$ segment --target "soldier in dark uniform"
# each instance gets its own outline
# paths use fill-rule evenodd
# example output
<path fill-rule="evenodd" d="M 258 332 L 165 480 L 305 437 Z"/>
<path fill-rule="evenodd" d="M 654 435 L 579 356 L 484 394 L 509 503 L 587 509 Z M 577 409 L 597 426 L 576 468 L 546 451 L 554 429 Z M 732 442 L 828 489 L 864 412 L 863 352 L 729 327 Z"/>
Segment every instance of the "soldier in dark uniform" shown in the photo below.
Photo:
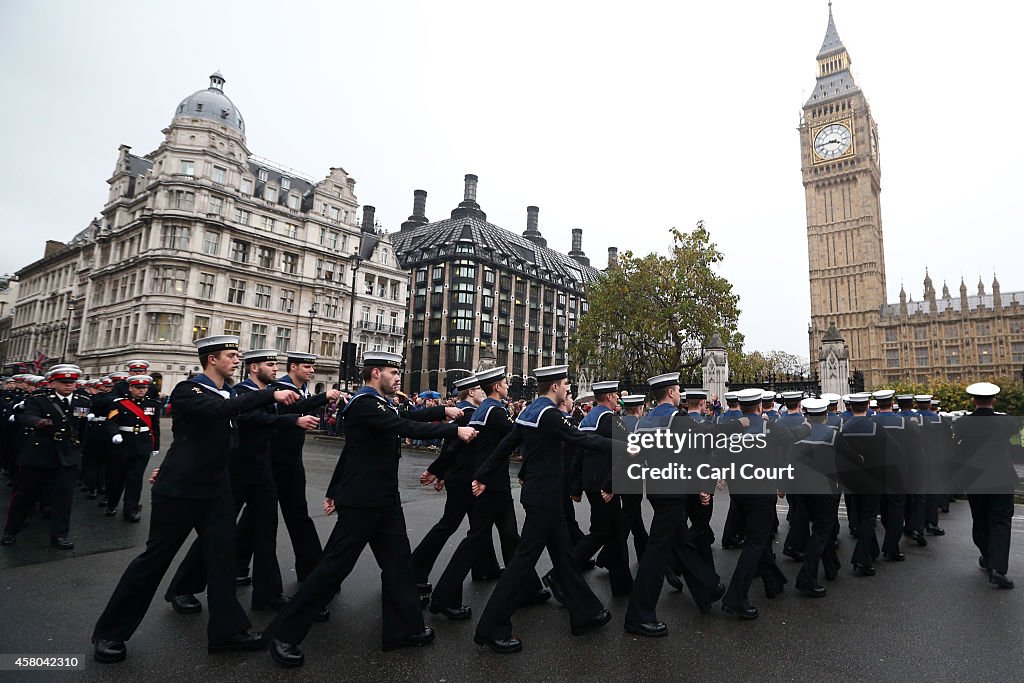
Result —
<path fill-rule="evenodd" d="M 996 413 L 995 409 L 996 397 L 1000 390 L 999 386 L 985 381 L 967 386 L 966 393 L 972 397 L 975 408 L 971 413 L 956 420 L 953 424 L 955 463 L 959 466 L 958 489 L 966 491 L 972 515 L 972 538 L 980 553 L 979 566 L 988 573 L 989 583 L 1003 589 L 1012 589 L 1015 583 L 1007 577 L 1014 505 L 1013 497 L 1018 478 L 1010 456 L 1010 438 L 1020 434 L 1020 419 Z"/>
<path fill-rule="evenodd" d="M 272 467 L 280 509 L 294 550 L 296 578 L 301 582 L 308 576 L 321 554 L 320 540 L 310 516 L 306 495 L 306 477 L 302 454 L 305 438 L 304 430 L 274 430 L 271 446 Z M 270 388 L 293 391 L 299 399 L 296 403 L 278 412 L 301 415 L 316 413 L 328 403 L 339 399 L 340 391 L 336 389 L 313 395 L 308 392 L 308 384 L 315 376 L 317 356 L 305 353 L 287 352 L 287 373 L 276 380 Z M 244 576 L 252 552 L 247 542 L 248 534 L 243 533 L 240 545 L 237 576 Z M 242 529 L 249 524 L 248 516 L 243 514 Z"/>
<path fill-rule="evenodd" d="M 249 632 L 250 623 L 235 596 L 233 582 L 235 513 L 229 483 L 228 454 L 237 437 L 233 417 L 276 401 L 287 406 L 297 399 L 295 392 L 263 390 L 236 397 L 225 385 L 239 365 L 238 336 L 215 336 L 195 341 L 203 373 L 179 383 L 171 393 L 173 441 L 154 480 L 148 546 L 127 568 L 93 631 L 94 659 L 106 663 L 122 661 L 126 655 L 125 643 L 141 623 L 163 576 L 193 528 L 200 536 L 208 578 L 209 621 L 207 631 L 209 652 L 262 649 L 262 634 Z"/>
<path fill-rule="evenodd" d="M 113 381 L 108 377 L 97 379 L 97 390 L 90 400 L 91 404 L 89 418 L 89 425 L 83 450 L 83 482 L 86 488 L 88 499 L 94 500 L 102 495 L 99 505 L 106 508 L 108 502 L 105 487 L 108 463 L 110 459 L 111 439 L 105 428 L 107 417 L 113 406 L 114 396 L 112 392 Z"/>
<path fill-rule="evenodd" d="M 420 478 L 421 485 L 434 484 L 437 489 L 443 487 L 447 493 L 444 510 L 440 519 L 424 536 L 412 553 L 412 559 L 417 582 L 417 589 L 422 597 L 429 596 L 432 588 L 429 582 L 429 574 L 444 545 L 471 512 L 474 502 L 471 487 L 472 476 L 476 466 L 474 451 L 457 438 L 444 440 L 438 457 L 429 465 Z M 471 419 L 477 406 L 482 403 L 485 397 L 480 387 L 480 382 L 474 375 L 455 382 L 454 387 L 458 392 L 459 400 L 456 406 L 463 411 L 463 416 L 456 421 L 459 426 L 466 426 Z M 491 543 L 489 553 L 484 547 L 475 558 L 474 574 L 479 577 L 497 578 L 498 570 Z"/>
<path fill-rule="evenodd" d="M 123 512 L 124 520 L 138 523 L 141 518 L 141 496 L 142 482 L 149 458 L 159 454 L 160 446 L 160 402 L 147 396 L 153 380 L 149 375 L 133 375 L 128 378 L 129 396 L 114 401 L 106 417 L 105 428 L 112 445 L 107 469 L 106 488 L 107 503 L 106 516 L 111 517 L 116 515 L 117 506 L 123 490 L 125 498 Z"/>
<path fill-rule="evenodd" d="M 770 423 L 775 421 L 780 417 L 779 413 L 775 408 L 775 403 L 777 396 L 776 392 L 768 391 L 763 391 L 761 402 L 761 417 Z"/>
<path fill-rule="evenodd" d="M 701 557 L 686 526 L 686 503 L 690 493 L 686 490 L 652 493 L 649 481 L 647 497 L 654 510 L 647 547 L 638 567 L 624 625 L 627 632 L 650 637 L 660 637 L 667 634 L 668 626 L 657 619 L 656 609 L 665 577 L 666 567 L 675 562 L 674 573 L 681 573 L 699 610 L 705 614 L 726 590 L 714 568 Z M 666 430 L 713 435 L 739 433 L 748 424 L 745 419 L 726 422 L 720 425 L 700 424 L 679 410 L 680 393 L 679 372 L 672 372 L 649 378 L 648 383 L 658 404 L 639 421 L 636 432 Z M 681 460 L 707 460 L 707 448 L 694 448 L 676 457 Z"/>
<path fill-rule="evenodd" d="M 810 532 L 810 519 L 802 496 L 799 492 L 786 496 L 789 509 L 787 515 L 789 529 L 783 545 L 783 554 L 798 562 L 803 562 L 805 548 Z M 794 428 L 801 425 L 806 421 L 801 409 L 803 393 L 799 391 L 787 391 L 779 394 L 786 408 L 786 412 L 776 419 L 783 427 Z M 782 453 L 782 459 L 788 461 L 788 454 Z"/>
<path fill-rule="evenodd" d="M 711 525 L 714 507 L 713 486 L 711 491 L 692 492 L 687 495 L 686 506 L 686 513 L 690 526 L 691 538 L 702 559 L 714 569 L 715 565 L 712 549 L 715 538 Z M 706 419 L 704 414 L 710 392 L 706 389 L 686 388 L 684 392 L 687 414 L 697 423 L 720 424 L 721 415 Z M 709 449 L 705 460 L 711 458 Z"/>
<path fill-rule="evenodd" d="M 401 355 L 385 352 L 366 352 L 363 357 L 363 385 L 344 408 L 345 444 L 328 489 L 325 512 L 338 512 L 338 520 L 320 560 L 299 590 L 266 629 L 271 658 L 284 667 L 302 666 L 305 658 L 299 647 L 315 620 L 334 595 L 339 584 L 348 576 L 368 543 L 381 569 L 382 593 L 382 650 L 387 651 L 402 647 L 427 645 L 435 639 L 433 629 L 425 628 L 416 588 L 406 524 L 398 489 L 398 471 L 402 437 L 425 439 L 456 437 L 469 441 L 476 435 L 475 429 L 450 423 L 434 424 L 430 422 L 462 417 L 462 409 L 441 406 L 400 415 L 389 400 L 400 387 Z"/>
<path fill-rule="evenodd" d="M 722 544 L 722 549 L 741 549 L 743 542 L 741 521 L 742 517 L 731 499 L 723 529 Z M 736 392 L 726 392 L 725 397 L 728 409 L 719 416 L 717 423 L 721 424 L 727 421 L 741 418 L 743 414 L 739 407 L 738 399 L 736 397 Z"/>
<path fill-rule="evenodd" d="M 15 374 L 6 384 L 2 402 L 0 406 L 0 468 L 10 479 L 9 485 L 13 485 L 19 439 L 22 428 L 15 419 L 16 408 L 19 412 L 23 407 L 23 403 L 28 394 L 26 382 L 27 375 L 23 373 Z"/>
<path fill-rule="evenodd" d="M 786 579 L 776 565 L 771 540 L 772 524 L 777 521 L 777 482 L 733 479 L 728 484 L 730 493 L 744 517 L 744 545 L 726 593 L 722 599 L 722 610 L 746 620 L 759 618 L 758 608 L 750 604 L 748 596 L 749 588 L 755 576 L 760 576 L 764 584 L 766 596 L 770 599 L 782 592 Z M 777 455 L 808 435 L 812 428 L 806 423 L 788 429 L 777 421 L 771 422 L 760 417 L 764 402 L 759 389 L 748 389 L 738 392 L 739 404 L 750 424 L 745 430 L 746 435 L 763 435 L 763 443 L 754 442 L 751 447 L 743 449 L 735 459 L 744 462 L 773 466 L 778 464 Z"/>
<path fill-rule="evenodd" d="M 948 495 L 939 491 L 947 491 L 949 466 L 952 452 L 952 430 L 950 424 L 943 421 L 937 412 L 932 409 L 932 394 L 919 394 L 914 397 L 917 413 L 921 424 L 923 460 L 926 472 L 925 479 L 924 530 L 928 535 L 941 536 L 946 533 L 938 524 L 938 514 L 940 507 L 947 505 Z"/>
<path fill-rule="evenodd" d="M 913 473 L 920 469 L 920 438 L 918 425 L 909 419 L 896 414 L 893 410 L 894 390 L 875 391 L 876 413 L 870 418 L 885 428 L 895 443 L 895 450 L 890 449 L 886 454 L 886 483 L 887 491 L 882 498 L 880 510 L 885 532 L 882 548 L 883 555 L 889 562 L 905 561 L 905 556 L 900 550 L 899 544 L 903 534 L 907 493 L 910 491 Z M 919 545 L 928 545 L 922 533 L 913 531 L 913 536 Z"/>
<path fill-rule="evenodd" d="M 629 568 L 629 558 L 620 496 L 614 494 L 612 486 L 612 449 L 610 445 L 600 450 L 576 448 L 572 475 L 574 496 L 579 497 L 585 492 L 590 506 L 590 533 L 575 544 L 573 551 L 574 560 L 581 568 L 597 551 L 602 550 L 602 564 L 608 571 L 613 595 L 628 595 L 632 588 L 633 578 Z M 627 430 L 615 412 L 619 402 L 618 381 L 602 381 L 591 384 L 596 403 L 580 423 L 580 432 L 592 432 L 610 439 L 625 440 Z"/>
<path fill-rule="evenodd" d="M 130 383 L 128 380 L 133 376 L 148 376 L 148 372 L 151 365 L 147 360 L 136 359 L 127 362 L 127 373 L 118 373 L 118 378 L 112 389 L 115 398 L 126 398 L 129 394 Z M 152 380 L 147 390 L 146 398 L 159 403 L 160 399 L 159 392 Z"/>
<path fill-rule="evenodd" d="M 826 425 L 838 429 L 842 426 L 842 417 L 838 412 L 838 405 L 841 398 L 840 394 L 828 393 L 824 393 L 820 397 L 827 401 L 828 406 L 826 414 Z"/>
<path fill-rule="evenodd" d="M 471 617 L 471 609 L 463 604 L 463 583 L 480 554 L 487 558 L 493 555 L 492 527 L 497 527 L 503 558 L 506 564 L 511 562 L 520 541 L 508 470 L 507 460 L 503 468 L 496 462 L 492 475 L 482 482 L 486 490 L 475 498 L 469 514 L 470 522 L 469 532 L 456 549 L 431 595 L 430 612 L 443 614 L 449 619 L 467 619 Z M 498 367 L 476 374 L 486 398 L 475 410 L 468 425 L 478 430 L 477 437 L 464 448 L 473 455 L 473 474 L 485 463 L 501 441 L 513 429 L 513 421 L 503 403 L 508 394 L 508 383 L 504 367 Z M 520 606 L 542 603 L 552 595 L 543 587 L 535 571 L 521 586 Z"/>
<path fill-rule="evenodd" d="M 253 612 L 281 608 L 286 602 L 276 551 L 278 521 L 276 489 L 271 471 L 270 444 L 274 429 L 313 429 L 319 424 L 317 418 L 307 415 L 279 414 L 275 405 L 267 405 L 244 413 L 238 417 L 238 439 L 229 452 L 228 461 L 232 494 L 236 515 L 245 507 L 249 524 L 238 524 L 238 534 L 249 534 L 245 544 L 253 549 L 252 602 Z M 194 596 L 205 589 L 207 582 L 201 543 L 195 541 L 171 581 L 165 597 L 179 614 L 199 612 L 202 606 Z M 266 389 L 276 378 L 278 352 L 273 348 L 245 352 L 243 360 L 248 378 L 234 387 L 236 395 L 242 396 Z"/>
<path fill-rule="evenodd" d="M 627 535 L 632 535 L 635 553 L 638 561 L 644 553 L 648 539 L 648 533 L 642 515 L 642 494 L 621 494 L 622 503 L 623 527 Z M 643 415 L 646 400 L 646 396 L 642 394 L 621 396 L 620 401 L 623 407 L 621 419 L 628 433 L 632 433 Z"/>
<path fill-rule="evenodd" d="M 611 616 L 583 579 L 574 561 L 563 506 L 566 488 L 562 444 L 599 449 L 611 446 L 611 441 L 600 436 L 584 434 L 570 424 L 557 407 L 569 394 L 568 365 L 538 367 L 534 372 L 538 382 L 538 397 L 518 417 L 514 427 L 475 475 L 474 493 L 481 496 L 488 488 L 482 483 L 502 468 L 511 452 L 518 448 L 523 455 L 521 502 L 527 510 L 521 540 L 511 561 L 498 581 L 477 626 L 474 642 L 500 653 L 513 653 L 522 650 L 521 640 L 512 637 L 512 618 L 520 601 L 523 583 L 529 579 L 545 546 L 553 564 L 552 574 L 557 584 L 556 596 L 560 592 L 569 611 L 572 634 L 578 635 L 607 624 Z"/>
<path fill-rule="evenodd" d="M 74 544 L 69 538 L 72 499 L 81 464 L 81 445 L 86 429 L 89 404 L 85 399 L 73 395 L 75 384 L 81 373 L 76 365 L 59 365 L 48 371 L 47 380 L 52 383 L 49 388 L 35 392 L 25 402 L 24 410 L 17 416 L 17 421 L 32 432 L 21 443 L 17 461 L 18 471 L 14 494 L 11 501 L 7 521 L 0 544 L 9 545 L 15 543 L 17 534 L 24 524 L 34 505 L 46 491 L 50 491 L 50 543 L 61 550 L 74 549 Z"/>

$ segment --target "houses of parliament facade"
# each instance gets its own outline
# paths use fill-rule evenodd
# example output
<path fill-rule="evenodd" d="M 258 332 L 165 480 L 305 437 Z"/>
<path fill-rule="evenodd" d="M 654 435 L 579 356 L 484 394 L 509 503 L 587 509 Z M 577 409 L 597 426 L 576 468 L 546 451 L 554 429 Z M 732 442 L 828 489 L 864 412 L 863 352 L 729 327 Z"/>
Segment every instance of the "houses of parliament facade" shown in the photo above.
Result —
<path fill-rule="evenodd" d="M 989 287 L 980 280 L 972 292 L 962 279 L 954 293 L 945 282 L 938 293 L 927 271 L 923 281 L 923 296 L 912 300 L 902 287 L 898 303 L 887 303 L 883 234 L 880 204 L 881 174 L 877 126 L 864 93 L 858 88 L 850 71 L 850 55 L 840 40 L 830 8 L 825 39 L 817 57 L 818 71 L 814 91 L 804 106 L 800 126 L 801 162 L 806 205 L 811 311 L 809 334 L 810 358 L 824 365 L 823 338 L 834 339 L 836 330 L 849 348 L 850 369 L 862 371 L 868 388 L 898 381 L 925 383 L 941 380 L 960 382 L 985 377 L 1017 377 L 1024 366 L 1024 292 L 1002 292 L 995 274 Z"/>

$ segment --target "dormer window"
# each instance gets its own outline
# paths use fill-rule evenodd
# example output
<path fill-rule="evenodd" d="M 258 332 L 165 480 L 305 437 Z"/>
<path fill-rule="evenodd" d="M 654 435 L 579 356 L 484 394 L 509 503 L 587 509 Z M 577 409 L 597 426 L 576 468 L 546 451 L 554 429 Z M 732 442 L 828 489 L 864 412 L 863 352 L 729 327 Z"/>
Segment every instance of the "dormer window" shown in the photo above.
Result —
<path fill-rule="evenodd" d="M 258 173 L 258 177 L 261 182 L 264 182 L 268 180 L 268 170 L 260 168 Z"/>
<path fill-rule="evenodd" d="M 281 182 L 281 190 L 287 190 L 291 188 L 290 182 L 290 178 L 286 177 L 282 177 L 280 182 Z"/>
<path fill-rule="evenodd" d="M 203 104 L 201 103 L 196 103 L 196 112 L 202 112 L 203 110 Z"/>

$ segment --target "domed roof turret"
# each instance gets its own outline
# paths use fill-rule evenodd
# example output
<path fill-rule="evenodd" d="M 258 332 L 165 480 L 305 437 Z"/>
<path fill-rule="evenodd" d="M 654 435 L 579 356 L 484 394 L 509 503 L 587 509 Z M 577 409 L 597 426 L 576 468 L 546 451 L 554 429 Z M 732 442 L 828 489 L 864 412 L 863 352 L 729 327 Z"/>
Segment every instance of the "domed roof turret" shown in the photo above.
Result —
<path fill-rule="evenodd" d="M 175 113 L 175 117 L 204 118 L 232 127 L 244 134 L 245 130 L 243 118 L 231 100 L 224 94 L 223 87 L 226 79 L 218 72 L 214 72 L 210 77 L 210 86 L 206 89 L 197 91 L 183 100 L 178 106 Z"/>

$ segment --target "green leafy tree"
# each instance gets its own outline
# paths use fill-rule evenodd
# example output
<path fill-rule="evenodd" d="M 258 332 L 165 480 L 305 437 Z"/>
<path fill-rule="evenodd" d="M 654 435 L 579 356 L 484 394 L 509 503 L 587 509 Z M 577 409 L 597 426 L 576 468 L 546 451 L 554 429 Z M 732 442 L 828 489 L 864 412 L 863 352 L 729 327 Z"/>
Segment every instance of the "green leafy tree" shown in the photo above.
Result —
<path fill-rule="evenodd" d="M 577 370 L 586 367 L 593 377 L 615 377 L 638 383 L 660 372 L 699 369 L 703 345 L 716 331 L 730 348 L 742 348 L 742 337 L 737 330 L 739 299 L 729 282 L 715 273 L 713 266 L 724 259 L 701 221 L 690 233 L 671 228 L 672 246 L 668 256 L 653 253 L 638 258 L 629 250 L 620 256 L 617 267 L 609 269 L 602 278 L 592 285 L 588 293 L 589 310 L 581 319 L 575 335 L 569 340 L 569 353 Z"/>

